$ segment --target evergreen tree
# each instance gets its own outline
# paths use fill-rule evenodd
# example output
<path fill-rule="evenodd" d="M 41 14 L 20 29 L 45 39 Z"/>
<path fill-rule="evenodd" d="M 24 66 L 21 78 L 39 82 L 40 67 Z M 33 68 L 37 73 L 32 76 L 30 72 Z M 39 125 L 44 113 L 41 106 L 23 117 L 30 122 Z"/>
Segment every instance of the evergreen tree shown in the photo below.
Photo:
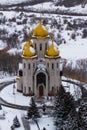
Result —
<path fill-rule="evenodd" d="M 15 118 L 13 120 L 13 126 L 18 127 L 20 127 L 20 123 L 17 116 L 15 116 Z"/>
<path fill-rule="evenodd" d="M 77 119 L 75 106 L 73 97 L 71 96 L 69 92 L 66 93 L 62 85 L 59 89 L 55 99 L 54 110 L 54 120 L 55 118 L 54 122 L 56 126 L 57 130 L 67 130 L 65 129 L 70 130 L 77 130 L 78 126 L 78 121 Z"/>
<path fill-rule="evenodd" d="M 32 99 L 31 97 L 31 101 L 30 106 L 28 110 L 27 115 L 29 119 L 32 118 L 39 118 L 40 117 L 38 109 L 36 104 L 33 97 Z"/>
<path fill-rule="evenodd" d="M 78 116 L 77 114 L 78 118 L 78 128 L 82 130 L 87 130 L 87 116 L 86 107 L 86 103 L 83 101 L 81 101 L 80 104 L 78 111 Z"/>

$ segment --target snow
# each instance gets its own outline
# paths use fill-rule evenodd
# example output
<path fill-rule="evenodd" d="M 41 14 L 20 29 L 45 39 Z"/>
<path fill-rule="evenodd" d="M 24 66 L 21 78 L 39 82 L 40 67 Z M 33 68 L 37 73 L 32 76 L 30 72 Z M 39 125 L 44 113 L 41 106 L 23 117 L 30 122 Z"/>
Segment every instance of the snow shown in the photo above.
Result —
<path fill-rule="evenodd" d="M 23 113 L 22 111 L 14 109 L 3 107 L 2 108 L 3 110 L 5 115 L 5 119 L 3 120 L 0 119 L 0 129 L 3 130 L 8 130 L 12 129 L 10 128 L 13 123 L 13 120 L 16 115 L 17 115 L 18 118 L 21 125 L 21 127 L 16 129 L 20 130 L 24 130 L 24 129 L 21 118 Z"/>
<path fill-rule="evenodd" d="M 82 95 L 81 90 L 77 85 L 71 84 L 66 82 L 62 82 L 62 84 L 64 87 L 66 91 L 66 92 L 70 92 L 71 94 L 74 98 L 76 100 L 80 99 Z M 77 82 L 79 81 L 75 81 L 73 82 Z"/>
<path fill-rule="evenodd" d="M 81 5 L 73 7 L 72 7 L 69 9 L 73 12 L 81 13 L 81 12 L 85 14 L 86 12 L 87 14 L 87 5 L 86 3 L 85 8 L 82 8 Z"/>
<path fill-rule="evenodd" d="M 9 11 L 3 11 L 5 12 L 0 11 L 0 13 L 3 13 L 6 18 L 9 19 L 16 16 L 16 12 L 12 11 L 11 10 L 9 14 Z M 18 14 L 18 13 L 17 12 L 17 14 Z"/>
<path fill-rule="evenodd" d="M 7 45 L 5 44 L 7 43 L 3 43 L 0 39 L 0 50 L 4 49 Z"/>
<path fill-rule="evenodd" d="M 15 104 L 13 103 L 21 105 L 29 106 L 30 98 L 30 97 L 23 96 L 23 94 L 18 92 L 17 91 L 16 87 L 17 87 L 16 83 L 15 86 L 15 90 L 13 90 L 13 86 L 14 84 L 10 85 L 5 88 L 1 91 L 0 96 L 4 98 L 3 99 L 9 102 L 10 103 L 11 103 Z M 15 95 L 14 96 L 13 91 L 15 91 Z M 10 91 L 9 92 L 9 90 L 10 90 Z M 22 100 L 21 101 L 21 99 L 22 99 Z"/>
<path fill-rule="evenodd" d="M 1 120 L 0 118 L 0 126 L 1 130 L 5 130 L 6 129 L 10 130 L 11 125 L 13 124 L 13 120 L 16 115 L 17 115 L 18 118 L 21 125 L 22 126 L 16 129 L 20 130 L 24 130 L 24 125 L 23 127 L 22 119 L 21 119 L 25 114 L 26 111 L 22 110 L 24 111 L 21 110 L 13 109 L 2 106 L 2 109 L 0 113 L 2 114 L 2 110 L 5 115 L 5 119 Z M 21 94 L 15 90 L 15 95 L 13 95 L 13 84 L 11 85 L 9 85 L 0 92 L 0 97 L 1 97 L 7 101 L 13 103 L 21 105 L 29 105 L 30 101 L 30 98 L 28 97 L 23 96 L 23 94 Z M 53 122 L 53 118 L 51 117 L 49 117 L 45 115 L 46 116 L 42 116 L 39 120 L 38 118 L 38 123 L 41 130 L 44 126 L 47 130 L 54 130 L 52 129 L 56 130 L 55 129 Z M 35 121 L 29 120 L 29 123 L 31 130 L 35 129 L 38 130 L 38 129 L 35 123 L 33 122 Z M 16 83 L 15 86 L 16 88 Z"/>
<path fill-rule="evenodd" d="M 0 0 L 0 3 L 1 5 L 11 5 L 11 4 L 18 4 L 18 3 L 26 2 L 30 0 Z M 30 1 L 31 1 L 31 0 Z"/>
<path fill-rule="evenodd" d="M 32 47 L 30 47 L 30 51 L 33 53 L 35 53 L 35 49 Z"/>
<path fill-rule="evenodd" d="M 66 59 L 71 60 L 73 61 L 74 59 L 74 61 L 80 59 L 86 59 L 87 57 L 87 46 L 86 42 L 87 44 L 87 39 L 80 39 L 80 41 L 73 41 L 73 40 L 66 44 L 63 44 L 59 46 L 60 54 L 60 56 Z"/>
<path fill-rule="evenodd" d="M 17 78 L 15 76 L 11 76 L 6 73 L 0 72 L 0 84 L 3 83 L 11 81 L 13 81 Z M 2 78 L 1 76 L 2 74 Z"/>
<path fill-rule="evenodd" d="M 45 117 L 43 118 L 38 121 L 40 128 L 41 129 L 43 129 L 44 126 L 46 129 L 47 130 L 55 130 L 55 128 L 53 124 L 54 123 L 52 118 L 47 118 Z M 44 123 L 43 124 L 43 122 L 44 122 Z"/>
<path fill-rule="evenodd" d="M 11 55 L 16 55 L 18 53 L 17 48 L 13 48 L 11 49 L 7 52 Z"/>
<path fill-rule="evenodd" d="M 45 126 L 46 130 L 55 130 L 56 129 L 53 123 L 53 118 L 52 117 L 48 118 L 49 117 L 45 117 L 38 119 L 38 123 L 40 128 L 40 130 L 44 130 L 43 129 Z M 38 129 L 34 121 L 30 120 L 31 124 L 30 122 L 30 129 L 32 130 L 36 129 L 34 130 L 38 130 Z M 43 124 L 43 122 L 44 122 L 44 123 Z"/>

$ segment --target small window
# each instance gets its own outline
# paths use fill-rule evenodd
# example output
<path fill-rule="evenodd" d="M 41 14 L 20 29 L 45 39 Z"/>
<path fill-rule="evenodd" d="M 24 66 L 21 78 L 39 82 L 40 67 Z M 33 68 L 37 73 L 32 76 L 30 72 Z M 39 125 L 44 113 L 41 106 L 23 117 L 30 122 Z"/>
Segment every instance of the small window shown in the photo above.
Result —
<path fill-rule="evenodd" d="M 52 69 L 54 69 L 54 64 L 52 62 Z"/>
<path fill-rule="evenodd" d="M 24 62 L 24 68 L 26 68 L 26 64 Z"/>
<path fill-rule="evenodd" d="M 52 91 L 54 91 L 54 86 L 52 86 Z"/>
<path fill-rule="evenodd" d="M 49 63 L 47 63 L 47 67 L 49 68 Z"/>
<path fill-rule="evenodd" d="M 57 62 L 57 69 L 59 65 L 58 64 Z"/>
<path fill-rule="evenodd" d="M 42 44 L 40 44 L 40 50 L 42 50 Z"/>
<path fill-rule="evenodd" d="M 33 68 L 35 68 L 35 63 L 33 63 Z"/>
<path fill-rule="evenodd" d="M 35 50 L 36 48 L 36 42 L 35 44 Z"/>
<path fill-rule="evenodd" d="M 29 94 L 31 91 L 31 87 L 29 87 Z"/>
<path fill-rule="evenodd" d="M 19 76 L 23 76 L 23 71 L 21 70 L 19 70 Z"/>
<path fill-rule="evenodd" d="M 28 69 L 30 69 L 30 64 L 28 64 Z"/>
<path fill-rule="evenodd" d="M 26 93 L 26 87 L 24 87 L 24 93 Z"/>

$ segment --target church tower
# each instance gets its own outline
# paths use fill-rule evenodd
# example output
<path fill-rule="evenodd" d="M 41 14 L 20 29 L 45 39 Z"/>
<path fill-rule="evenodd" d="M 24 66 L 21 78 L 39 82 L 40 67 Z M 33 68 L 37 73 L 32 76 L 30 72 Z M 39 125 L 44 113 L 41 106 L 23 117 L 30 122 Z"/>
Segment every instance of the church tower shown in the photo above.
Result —
<path fill-rule="evenodd" d="M 23 93 L 24 95 L 29 96 L 33 95 L 38 96 L 54 96 L 61 85 L 60 67 L 60 57 L 58 48 L 56 43 L 54 44 L 53 38 L 51 38 L 49 34 L 47 29 L 43 26 L 43 22 L 41 20 L 40 22 L 33 31 L 32 39 L 30 39 L 26 42 L 25 43 L 23 48 L 22 57 L 22 65 L 21 69 L 19 66 L 19 74 L 17 78 L 17 90 Z M 51 45 L 49 45 L 49 41 L 51 41 Z"/>

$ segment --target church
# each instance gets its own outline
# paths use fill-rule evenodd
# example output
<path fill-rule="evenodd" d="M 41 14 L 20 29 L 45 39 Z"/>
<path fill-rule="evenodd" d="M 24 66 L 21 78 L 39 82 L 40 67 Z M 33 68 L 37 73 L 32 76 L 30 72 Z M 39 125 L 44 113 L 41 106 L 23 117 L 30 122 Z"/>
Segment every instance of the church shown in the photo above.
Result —
<path fill-rule="evenodd" d="M 60 56 L 58 48 L 56 43 L 54 43 L 53 39 L 50 35 L 48 31 L 44 26 L 42 21 L 41 19 L 39 23 L 33 31 L 33 33 L 31 39 L 29 37 L 29 40 L 24 44 L 22 52 L 22 69 L 20 66 L 19 69 L 18 75 L 16 79 L 17 79 L 17 91 L 21 92 L 26 96 L 32 96 L 34 95 L 39 97 L 44 96 L 54 96 L 58 90 L 61 85 L 60 67 Z"/>

